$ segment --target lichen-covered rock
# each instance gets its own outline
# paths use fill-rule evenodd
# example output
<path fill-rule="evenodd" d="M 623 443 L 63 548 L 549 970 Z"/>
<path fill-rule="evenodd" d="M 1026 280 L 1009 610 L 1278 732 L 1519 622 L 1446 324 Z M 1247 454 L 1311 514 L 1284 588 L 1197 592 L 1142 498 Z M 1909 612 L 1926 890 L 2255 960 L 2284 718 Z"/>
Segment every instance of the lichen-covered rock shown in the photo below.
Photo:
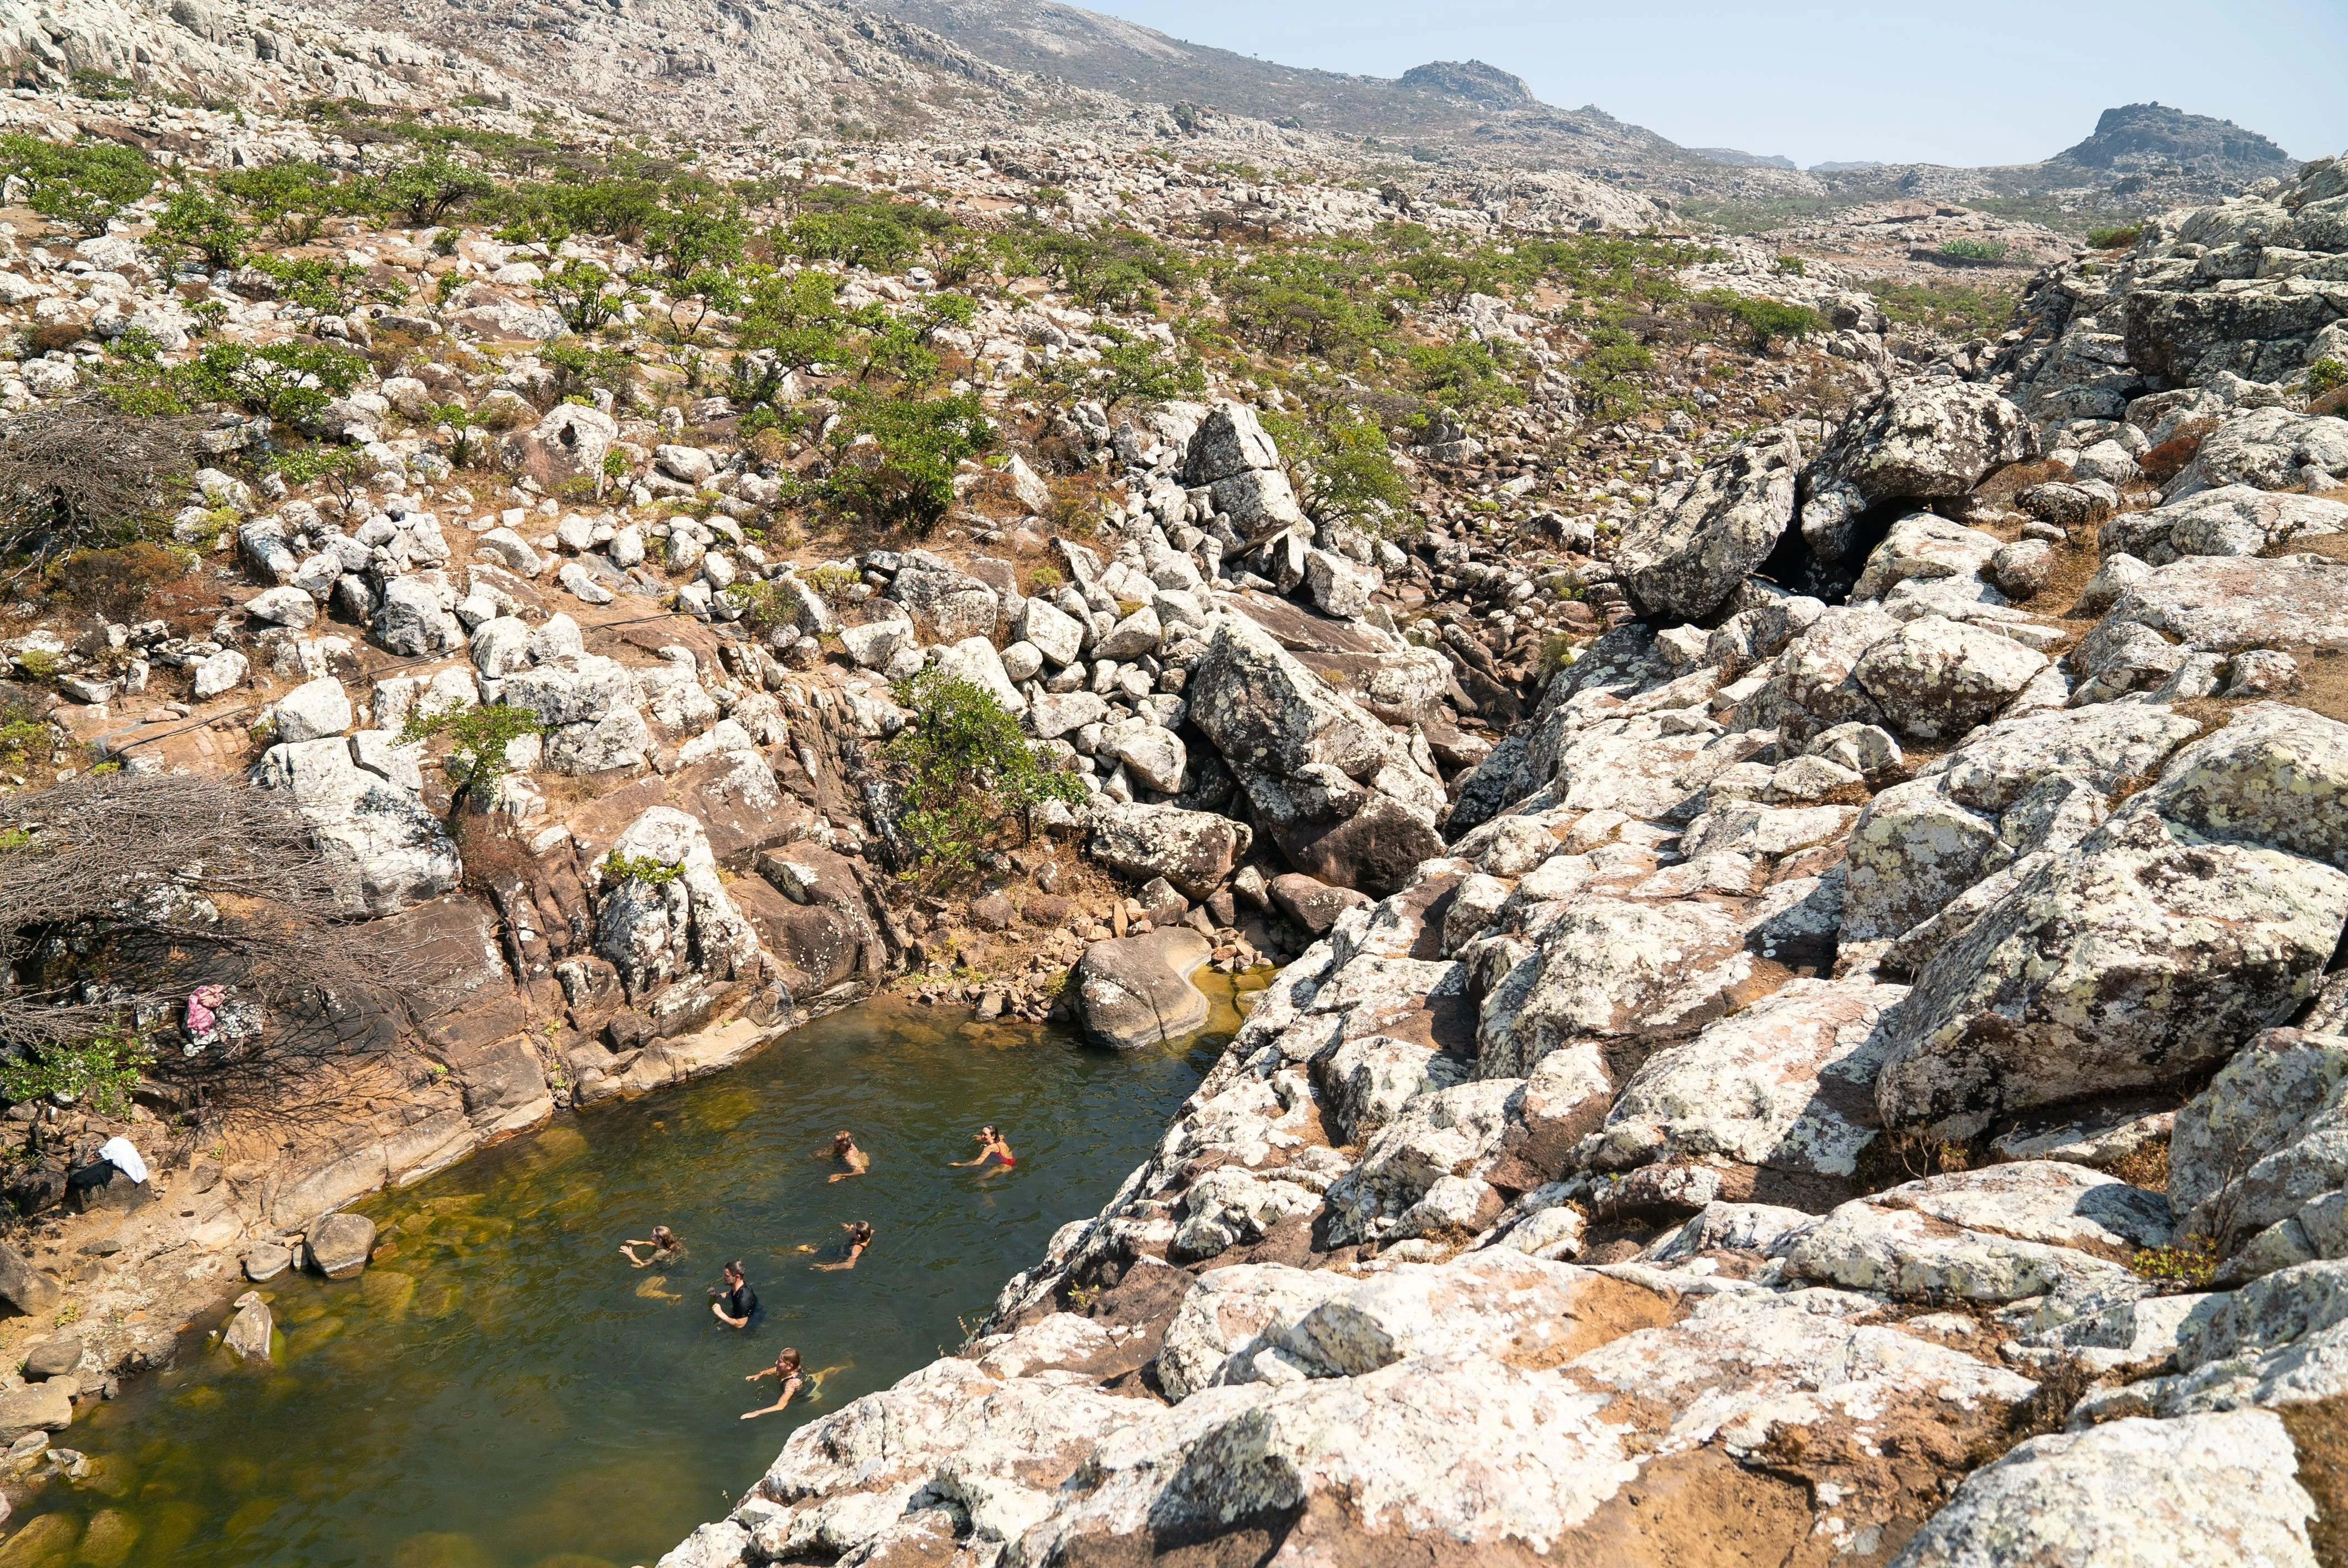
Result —
<path fill-rule="evenodd" d="M 349 913 L 386 916 L 453 890 L 461 871 L 456 848 L 444 823 L 423 804 L 415 777 L 396 778 L 362 764 L 358 757 L 414 748 L 374 748 L 364 732 L 360 737 L 334 736 L 272 746 L 263 755 L 253 775 L 262 787 L 285 790 L 309 824 L 321 851 L 335 872 Z"/>
<path fill-rule="evenodd" d="M 1634 605 L 1644 614 L 1677 620 L 1700 619 L 1716 610 L 1768 555 L 1794 515 L 1796 476 L 1804 459 L 1790 427 L 1759 432 L 1704 467 L 1675 505 L 1650 509 L 1625 529 L 1616 549 L 1613 564 Z"/>
<path fill-rule="evenodd" d="M 1697 902 L 1648 903 L 1591 897 L 1573 902 L 1544 930 L 1540 947 L 1512 968 L 1482 999 L 1478 1034 L 1480 1074 L 1496 1078 L 1524 1077 L 1550 1052 L 1573 1040 L 1613 1038 L 1696 1024 L 1730 1009 L 1729 996 L 1751 975 L 1754 965 L 1736 921 L 1716 905 Z"/>
<path fill-rule="evenodd" d="M 1226 816 L 1165 804 L 1127 804 L 1104 806 L 1093 814 L 1088 851 L 1095 859 L 1138 880 L 1162 876 L 1189 900 L 1202 900 L 1222 884 L 1252 844 L 1252 829 Z"/>
<path fill-rule="evenodd" d="M 1848 939 L 1898 938 L 1941 912 L 1950 901 L 2011 860 L 2013 849 L 2000 837 L 1997 819 L 1972 810 L 1950 798 L 1941 778 L 1921 778 L 1887 789 L 1871 799 L 1845 844 L 1846 877 L 1840 932 Z"/>
<path fill-rule="evenodd" d="M 1439 782 L 1422 769 L 1408 745 L 1380 722 L 1330 688 L 1264 630 L 1241 616 L 1217 617 L 1205 654 L 1191 667 L 1186 690 L 1189 720 L 1213 744 L 1292 864 L 1327 882 L 1382 896 L 1403 884 L 1419 862 L 1442 852 L 1435 825 L 1447 804 Z"/>
<path fill-rule="evenodd" d="M 2348 424 L 2335 418 L 2302 414 L 2277 406 L 2239 411 L 2203 438 L 2189 466 L 2168 486 L 2172 499 L 2209 488 L 2243 485 L 2268 491 L 2286 489 L 2305 483 L 2304 470 L 2312 466 L 2332 476 L 2348 475 Z"/>
<path fill-rule="evenodd" d="M 2048 662 L 2044 656 L 2003 635 L 1932 614 L 1908 622 L 1897 634 L 1871 646 L 1853 668 L 1853 678 L 1878 703 L 1894 727 L 1925 739 L 1958 735 L 1992 717 L 2017 696 Z"/>
<path fill-rule="evenodd" d="M 1653 1162 L 1725 1161 L 1797 1173 L 1849 1177 L 1859 1151 L 1875 1137 L 1872 1084 L 1884 1046 L 1878 1026 L 1883 1012 L 1905 995 L 1905 988 L 1863 981 L 1804 979 L 1706 1029 L 1694 1040 L 1656 1051 L 1626 1082 L 1600 1132 L 1585 1142 L 1580 1158 L 1601 1168 L 1621 1169 Z"/>
<path fill-rule="evenodd" d="M 1946 1507 L 1921 1529 L 1893 1563 L 1893 1568 L 2021 1568 L 2021 1564 L 2142 1564 L 2146 1568 L 2218 1568 L 2221 1564 L 2260 1564 L 2267 1568 L 2316 1568 L 2308 1533 L 2317 1506 L 2296 1478 L 2302 1460 L 2283 1422 L 2267 1410 L 2244 1410 L 2160 1421 L 2132 1418 L 2075 1432 L 2034 1438 L 1964 1480 Z"/>
<path fill-rule="evenodd" d="M 2171 1196 L 2194 1229 L 2204 1235 L 2227 1234 L 2240 1241 L 2233 1274 L 2262 1273 L 2311 1259 L 2348 1256 L 2348 1038 L 2279 1029 L 2268 1031 L 2226 1063 L 2205 1091 L 2179 1112 L 2171 1140 Z"/>
<path fill-rule="evenodd" d="M 2230 485 L 2199 493 L 2151 511 L 2122 514 L 2105 525 L 2098 535 L 2098 550 L 2107 559 L 2124 553 L 2156 568 L 2188 556 L 2255 556 L 2283 548 L 2303 537 L 2338 534 L 2348 528 L 2348 505 L 2311 496 L 2270 491 L 2247 485 Z"/>
<path fill-rule="evenodd" d="M 2148 795 L 2149 807 L 2166 820 L 2212 839 L 2284 850 L 2348 870 L 2348 725 L 2294 706 L 2262 702 L 2238 712 L 2226 727 L 2177 753 Z"/>
<path fill-rule="evenodd" d="M 1443 1178 L 1471 1178 L 1498 1157 L 1509 1123 L 1509 1111 L 1524 1087 L 1522 1080 L 1496 1078 L 1435 1091 L 1413 1100 L 1371 1140 L 1358 1164 L 1329 1190 L 1330 1235 L 1334 1245 L 1388 1235 L 1397 1220 Z"/>
<path fill-rule="evenodd" d="M 2240 1040 L 2312 990 L 2348 921 L 2348 874 L 2279 851 L 2207 842 L 2141 808 L 2096 829 L 2075 856 L 2059 856 L 2029 876 L 1924 967 L 1895 1019 L 1891 1049 L 1878 1082 L 1878 1105 L 1888 1125 L 1926 1124 L 1968 1133 L 1996 1114 L 2082 1097 L 2183 1081 L 2226 1057 Z"/>
<path fill-rule="evenodd" d="M 2228 652 L 2276 647 L 2348 651 L 2348 564 L 2301 557 L 2271 559 L 2253 557 L 2194 556 L 2179 559 L 2128 587 L 2110 609 L 2108 618 L 2137 622 L 2192 649 Z"/>

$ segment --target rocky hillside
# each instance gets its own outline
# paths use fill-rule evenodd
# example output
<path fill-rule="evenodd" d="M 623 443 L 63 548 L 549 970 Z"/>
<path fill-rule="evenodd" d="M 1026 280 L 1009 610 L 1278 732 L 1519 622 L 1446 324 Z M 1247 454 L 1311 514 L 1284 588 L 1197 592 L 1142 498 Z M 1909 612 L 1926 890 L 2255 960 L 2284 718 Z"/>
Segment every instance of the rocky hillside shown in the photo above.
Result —
<path fill-rule="evenodd" d="M 2338 1135 L 2348 1050 L 2347 515 L 2346 164 L 2325 159 L 2270 194 L 2162 216 L 2129 251 L 2053 268 L 2000 343 L 1895 378 L 1841 420 L 1776 423 L 1670 481 L 1599 553 L 1613 609 L 1525 716 L 1426 818 L 1425 725 L 1315 682 L 1246 603 L 1208 607 L 1182 696 L 1262 832 L 1341 891 L 1156 1153 L 1100 1214 L 1065 1227 L 963 1351 L 798 1431 L 751 1496 L 663 1560 L 674 1568 L 778 1563 L 1200 1561 L 1761 1562 L 1963 1564 L 2340 1561 L 2348 1528 L 2348 1242 Z M 1190 438 L 1180 471 L 1263 495 L 1273 456 L 1228 407 Z M 1096 821 L 1115 840 L 1146 810 L 1169 876 L 1231 846 L 1230 817 L 1171 802 Z M 1307 553 L 1308 579 L 1336 586 L 1345 564 Z"/>

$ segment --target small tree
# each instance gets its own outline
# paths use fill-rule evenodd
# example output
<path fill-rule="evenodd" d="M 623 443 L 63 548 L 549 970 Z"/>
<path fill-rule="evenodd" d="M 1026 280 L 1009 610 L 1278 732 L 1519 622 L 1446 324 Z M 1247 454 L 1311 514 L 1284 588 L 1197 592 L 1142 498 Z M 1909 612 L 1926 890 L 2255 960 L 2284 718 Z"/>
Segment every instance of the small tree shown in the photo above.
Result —
<path fill-rule="evenodd" d="M 155 169 L 143 155 L 128 147 L 102 141 L 83 141 L 63 147 L 26 133 L 0 134 L 0 177 L 17 176 L 30 186 L 29 205 L 41 215 L 64 221 L 83 235 L 104 234 L 108 220 L 123 208 L 145 196 L 154 184 Z"/>
<path fill-rule="evenodd" d="M 193 251 L 211 270 L 234 269 L 244 260 L 243 246 L 252 234 L 229 204 L 201 190 L 188 189 L 173 194 L 155 223 L 155 239 Z"/>
<path fill-rule="evenodd" d="M 281 423 L 298 425 L 311 422 L 323 414 L 329 399 L 354 387 L 369 368 L 364 357 L 319 341 L 291 339 L 259 346 L 221 342 L 207 343 L 190 369 L 195 384 L 207 395 L 236 403 Z"/>
<path fill-rule="evenodd" d="M 575 258 L 567 260 L 547 273 L 541 287 L 572 332 L 582 334 L 598 330 L 616 319 L 625 301 L 623 295 L 605 292 L 611 274 L 596 262 Z"/>
<path fill-rule="evenodd" d="M 468 795 L 486 804 L 499 780 L 512 769 L 509 748 L 513 741 L 543 733 L 544 727 L 533 712 L 499 702 L 465 709 L 409 716 L 401 734 L 403 743 L 416 743 L 444 733 L 449 738 L 448 771 L 459 800 Z"/>
<path fill-rule="evenodd" d="M 886 755 L 898 772 L 905 812 L 898 825 L 926 862 L 948 873 L 970 866 L 992 827 L 1008 812 L 1019 815 L 1025 835 L 1032 835 L 1034 811 L 1047 800 L 1080 804 L 1086 794 L 1080 781 L 1054 768 L 1048 754 L 1022 736 L 1015 719 L 991 692 L 975 683 L 934 666 L 893 687 L 897 702 L 913 712 L 913 722 L 888 744 Z"/>
<path fill-rule="evenodd" d="M 485 172 L 456 160 L 444 152 L 432 151 L 377 176 L 373 188 L 379 207 L 389 214 L 405 219 L 409 227 L 421 229 L 439 223 L 451 212 L 469 202 L 493 194 L 496 184 Z"/>

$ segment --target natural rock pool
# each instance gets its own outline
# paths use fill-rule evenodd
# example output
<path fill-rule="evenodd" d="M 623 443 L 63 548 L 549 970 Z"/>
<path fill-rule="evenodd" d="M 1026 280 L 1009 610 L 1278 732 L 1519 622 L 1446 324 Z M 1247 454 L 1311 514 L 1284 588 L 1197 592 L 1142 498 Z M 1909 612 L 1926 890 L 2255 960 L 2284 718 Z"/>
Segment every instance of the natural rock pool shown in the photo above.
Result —
<path fill-rule="evenodd" d="M 290 1274 L 263 1286 L 282 1328 L 273 1366 L 246 1369 L 209 1342 L 56 1437 L 92 1460 L 86 1480 L 52 1482 L 0 1551 L 0 1563 L 194 1568 L 619 1568 L 651 1562 L 755 1482 L 794 1428 L 950 1351 L 1061 1224 L 1094 1214 L 1150 1148 L 1238 1021 L 1226 993 L 1206 1033 L 1188 1048 L 1108 1054 L 1056 1026 L 966 1023 L 966 1014 L 883 999 L 810 1024 L 726 1074 L 653 1097 L 568 1117 L 411 1188 L 359 1205 L 381 1225 L 383 1246 L 365 1276 L 339 1284 Z M 812 1401 L 746 1423 L 740 1413 L 772 1401 L 773 1381 L 745 1382 L 788 1343 L 827 1376 Z M 766 1310 L 747 1335 L 716 1325 L 705 1294 L 727 1257 L 740 1257 Z M 673 1225 L 690 1247 L 681 1267 L 636 1271 L 614 1249 L 658 1222 Z M 873 1160 L 870 1174 L 835 1184 L 818 1151 L 839 1127 L 852 1128 Z M 973 1129 L 993 1122 L 1016 1151 L 1016 1168 L 984 1175 L 946 1164 L 974 1155 Z M 872 1222 L 878 1239 L 853 1271 L 816 1272 L 851 1219 Z"/>

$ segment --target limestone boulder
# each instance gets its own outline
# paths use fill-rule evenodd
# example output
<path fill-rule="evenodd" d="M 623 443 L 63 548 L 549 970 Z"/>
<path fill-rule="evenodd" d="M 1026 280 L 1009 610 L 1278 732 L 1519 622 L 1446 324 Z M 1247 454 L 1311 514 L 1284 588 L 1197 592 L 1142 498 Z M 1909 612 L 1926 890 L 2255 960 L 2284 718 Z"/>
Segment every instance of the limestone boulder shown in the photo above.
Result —
<path fill-rule="evenodd" d="M 386 916 L 445 894 L 456 886 L 461 870 L 455 845 L 444 823 L 423 804 L 416 779 L 393 765 L 397 779 L 363 764 L 361 755 L 373 759 L 387 749 L 370 744 L 361 737 L 336 736 L 273 745 L 264 753 L 253 775 L 262 787 L 285 791 L 309 824 L 321 851 L 335 872 L 345 907 L 353 914 Z"/>
<path fill-rule="evenodd" d="M 1447 804 L 1441 784 L 1416 761 L 1409 745 L 1370 713 L 1334 691 L 1269 633 L 1243 617 L 1217 617 L 1205 654 L 1191 667 L 1186 690 L 1189 721 L 1213 745 L 1291 862 L 1324 880 L 1377 895 L 1394 890 L 1424 860 L 1442 851 L 1436 824 Z"/>
<path fill-rule="evenodd" d="M 1932 614 L 1908 622 L 1898 633 L 1870 647 L 1853 668 L 1854 680 L 1875 700 L 1893 727 L 1927 740 L 1959 735 L 1991 718 L 2016 697 L 2048 663 L 2046 657 L 1997 632 Z"/>
<path fill-rule="evenodd" d="M 2024 1563 L 2129 1563 L 2158 1568 L 2255 1563 L 2279 1568 L 2313 1568 L 2320 1561 L 2309 1540 L 2317 1503 L 2300 1483 L 2303 1462 L 2283 1421 L 2268 1410 L 2248 1409 L 2167 1420 L 2130 1418 L 2077 1431 L 2034 1438 L 1966 1478 L 1944 1508 L 1924 1525 L 1893 1561 L 1893 1568 L 2006 1568 Z"/>
<path fill-rule="evenodd" d="M 1625 1083 L 1600 1131 L 1585 1142 L 1579 1158 L 1591 1164 L 1616 1171 L 1647 1163 L 1720 1161 L 1809 1174 L 1849 1176 L 1859 1152 L 1876 1136 L 1872 1088 L 1886 1044 L 1879 1025 L 1884 1013 L 1905 994 L 1905 988 L 1858 980 L 1797 979 L 1770 997 L 1706 1029 L 1691 1040 L 1657 1050 Z"/>
<path fill-rule="evenodd" d="M 940 641 L 953 643 L 973 638 L 992 640 L 1000 610 L 1000 599 L 995 590 L 979 579 L 953 567 L 927 550 L 906 551 L 887 595 L 903 607 L 918 626 L 926 630 Z"/>
<path fill-rule="evenodd" d="M 613 840 L 599 898 L 596 950 L 616 968 L 631 999 L 645 995 L 663 983 L 697 974 L 720 981 L 756 974 L 762 949 L 755 928 L 727 896 L 706 834 L 696 818 L 669 806 L 654 806 L 643 813 Z"/>
<path fill-rule="evenodd" d="M 2272 1029 L 2227 1062 L 2205 1091 L 2179 1111 L 2170 1143 L 2170 1197 L 2199 1235 L 2228 1233 L 2239 1242 L 2236 1274 L 2263 1273 L 2312 1259 L 2348 1257 L 2348 1037 Z"/>
<path fill-rule="evenodd" d="M 550 493 L 564 483 L 584 478 L 599 486 L 604 482 L 603 463 L 618 437 L 618 425 L 611 415 L 587 405 L 563 403 L 549 412 L 535 426 L 514 438 L 521 471 Z"/>
<path fill-rule="evenodd" d="M 2124 553 L 2156 568 L 2189 556 L 2253 556 L 2283 551 L 2301 539 L 2348 531 L 2348 504 L 2305 495 L 2275 492 L 2247 485 L 2229 485 L 2198 493 L 2151 511 L 2122 514 L 2105 525 L 2098 537 L 2099 553 L 2107 559 Z"/>

